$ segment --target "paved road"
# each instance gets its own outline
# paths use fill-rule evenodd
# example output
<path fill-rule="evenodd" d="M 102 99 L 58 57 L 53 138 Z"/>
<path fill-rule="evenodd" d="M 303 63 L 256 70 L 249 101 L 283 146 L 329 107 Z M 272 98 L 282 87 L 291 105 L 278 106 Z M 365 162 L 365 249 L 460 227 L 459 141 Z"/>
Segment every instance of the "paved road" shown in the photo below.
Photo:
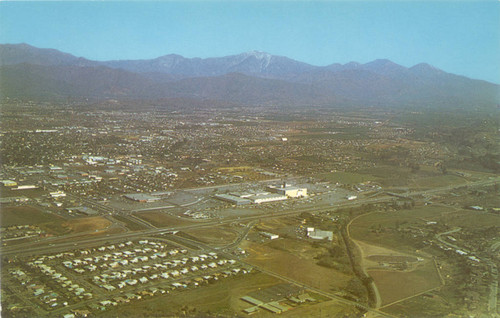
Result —
<path fill-rule="evenodd" d="M 381 202 L 392 200 L 390 196 L 375 198 L 368 198 L 342 202 L 333 206 L 329 203 L 293 209 L 286 211 L 261 215 L 245 216 L 238 219 L 232 218 L 219 221 L 210 220 L 206 222 L 190 225 L 167 228 L 154 228 L 150 230 L 146 230 L 134 232 L 113 234 L 96 238 L 78 240 L 78 244 L 85 242 L 93 242 L 97 243 L 101 242 L 128 239 L 139 237 L 146 235 L 162 234 L 166 232 L 213 226 L 231 223 L 235 221 L 244 222 L 263 219 L 274 218 L 299 214 L 305 212 L 310 212 L 314 213 L 326 211 L 341 207 L 351 207 L 365 204 Z M 53 247 L 48 245 L 66 241 L 71 238 L 75 240 L 68 243 L 61 243 L 60 246 L 73 247 L 79 235 L 73 234 L 55 238 L 47 239 L 42 241 L 25 243 L 1 248 L 0 253 L 3 255 L 17 254 L 21 253 L 26 255 L 32 253 L 45 252 Z M 454 188 L 458 188 L 465 185 L 457 185 L 443 187 L 430 190 L 411 192 L 407 195 L 413 196 L 431 193 L 442 192 L 447 192 Z M 467 187 L 491 185 L 500 181 L 499 177 L 468 184 Z M 99 204 L 95 205 L 102 209 L 109 209 L 109 207 Z"/>
<path fill-rule="evenodd" d="M 37 242 L 31 242 L 4 247 L 0 251 L 2 255 L 16 254 L 20 253 L 25 255 L 31 253 L 46 251 L 49 244 L 57 244 L 61 247 L 63 246 L 72 247 L 76 242 L 81 243 L 113 241 L 119 240 L 130 239 L 147 235 L 163 234 L 168 232 L 207 227 L 211 227 L 224 224 L 229 224 L 235 222 L 247 222 L 257 220 L 281 217 L 300 214 L 304 212 L 319 212 L 328 211 L 338 207 L 356 206 L 361 204 L 381 202 L 391 200 L 389 197 L 384 197 L 380 198 L 373 198 L 365 200 L 353 201 L 345 202 L 334 207 L 329 204 L 325 204 L 312 207 L 311 206 L 280 212 L 261 215 L 243 216 L 238 219 L 233 218 L 222 220 L 212 220 L 195 224 L 164 228 L 153 228 L 149 230 L 145 230 L 133 232 L 112 234 L 89 239 L 83 238 L 79 241 L 78 234 L 74 234 L 51 238 L 50 240 L 44 240 Z M 64 242 L 69 239 L 74 240 L 70 242 Z"/>
<path fill-rule="evenodd" d="M 382 197 L 378 198 L 368 198 L 351 201 L 343 202 L 333 206 L 329 204 L 323 204 L 293 209 L 282 212 L 242 217 L 238 219 L 233 218 L 220 221 L 215 220 L 189 225 L 166 228 L 153 228 L 146 230 L 131 232 L 112 234 L 91 238 L 73 234 L 44 240 L 39 242 L 19 244 L 14 246 L 2 247 L 0 250 L 1 255 L 15 255 L 19 256 L 46 253 L 55 253 L 77 247 L 81 248 L 105 242 L 128 240 L 149 236 L 164 235 L 177 231 L 205 227 L 209 227 L 236 222 L 249 222 L 264 219 L 295 215 L 305 212 L 312 212 L 314 213 L 326 211 L 341 207 L 357 206 L 364 204 L 382 202 L 392 200 L 390 197 Z M 356 306 L 376 315 L 389 317 L 391 316 L 378 310 L 361 305 L 356 302 L 350 301 L 343 298 L 298 282 L 286 277 L 262 268 L 247 264 L 265 273 L 312 290 L 325 296 L 339 301 L 348 304 Z M 427 194 L 445 192 L 464 186 L 462 185 L 442 187 L 430 190 L 411 192 L 407 193 L 408 197 Z M 69 195 L 87 203 L 103 212 L 116 212 L 112 208 L 92 201 L 85 198 Z M 467 187 L 491 185 L 500 180 L 500 177 L 499 177 L 467 184 Z M 221 251 L 202 244 L 196 241 L 188 240 L 184 238 L 175 237 L 176 242 L 180 240 L 189 241 L 191 245 L 195 244 L 201 248 L 206 249 L 214 250 L 221 254 Z M 498 280 L 497 284 L 492 287 L 490 295 L 495 295 L 494 299 L 490 297 L 489 308 L 496 311 L 496 295 Z M 242 236 L 240 242 L 245 237 Z"/>

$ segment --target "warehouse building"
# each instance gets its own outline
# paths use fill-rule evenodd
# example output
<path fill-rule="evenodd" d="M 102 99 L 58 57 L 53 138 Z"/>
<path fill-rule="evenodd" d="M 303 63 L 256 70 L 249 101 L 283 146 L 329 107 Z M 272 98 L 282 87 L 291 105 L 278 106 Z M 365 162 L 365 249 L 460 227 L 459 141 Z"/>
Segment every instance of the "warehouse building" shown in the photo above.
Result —
<path fill-rule="evenodd" d="M 330 241 L 334 240 L 333 239 L 333 233 L 334 232 L 330 231 L 319 230 L 312 227 L 308 227 L 307 230 L 307 236 L 312 239 L 316 239 L 320 240 L 327 239 Z"/>

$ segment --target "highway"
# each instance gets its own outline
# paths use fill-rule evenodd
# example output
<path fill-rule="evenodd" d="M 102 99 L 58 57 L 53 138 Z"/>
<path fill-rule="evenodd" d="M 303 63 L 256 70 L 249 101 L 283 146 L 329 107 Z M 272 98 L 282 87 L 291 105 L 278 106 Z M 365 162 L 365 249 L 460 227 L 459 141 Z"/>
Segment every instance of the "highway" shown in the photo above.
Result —
<path fill-rule="evenodd" d="M 239 219 L 235 218 L 230 218 L 223 220 L 211 220 L 206 222 L 181 226 L 162 228 L 155 227 L 151 229 L 124 233 L 110 234 L 93 238 L 84 238 L 78 239 L 79 234 L 73 234 L 55 237 L 36 242 L 31 242 L 4 247 L 0 251 L 1 255 L 10 255 L 14 254 L 21 255 L 26 255 L 39 253 L 54 249 L 54 245 L 57 244 L 58 249 L 64 247 L 72 248 L 76 243 L 80 244 L 97 243 L 110 241 L 124 240 L 159 234 L 169 233 L 168 232 L 215 226 L 225 224 L 229 224 L 236 221 L 241 223 L 254 221 L 264 219 L 276 218 L 300 214 L 306 212 L 315 212 L 313 213 L 328 211 L 340 207 L 356 206 L 363 204 L 389 201 L 393 198 L 385 197 L 380 198 L 371 198 L 366 200 L 352 201 L 344 202 L 335 206 L 329 204 L 325 204 L 312 207 L 311 206 L 280 212 L 239 217 Z M 71 240 L 71 242 L 66 241 Z"/>
<path fill-rule="evenodd" d="M 129 218 L 133 217 L 135 222 L 146 225 L 149 229 L 138 231 L 134 231 L 90 237 L 89 233 L 79 234 L 73 234 L 49 238 L 36 242 L 31 242 L 1 247 L 0 252 L 1 256 L 14 256 L 19 257 L 49 253 L 55 253 L 77 248 L 84 248 L 94 246 L 99 244 L 138 239 L 148 237 L 161 236 L 165 239 L 170 239 L 179 244 L 184 243 L 189 246 L 196 246 L 203 250 L 212 250 L 218 253 L 222 253 L 234 258 L 235 256 L 226 252 L 235 248 L 244 240 L 254 224 L 260 220 L 298 215 L 305 212 L 318 213 L 346 207 L 353 207 L 365 204 L 393 201 L 395 199 L 383 193 L 381 197 L 362 198 L 352 201 L 343 201 L 333 206 L 329 203 L 301 207 L 274 213 L 235 217 L 221 220 L 210 220 L 188 225 L 158 228 L 148 222 L 137 217 L 128 215 Z M 196 241 L 181 237 L 172 234 L 177 231 L 208 227 L 213 227 L 235 222 L 248 224 L 238 239 L 222 248 L 214 248 Z M 355 306 L 375 315 L 387 317 L 392 316 L 377 309 L 351 301 L 325 291 L 304 284 L 287 277 L 248 263 L 241 259 L 239 261 L 260 271 L 296 285 L 304 287 L 324 296 L 346 304 Z M 465 186 L 470 187 L 491 185 L 499 181 L 499 177 L 463 185 L 449 186 L 429 190 L 408 192 L 404 195 L 408 197 L 440 193 L 444 193 Z M 488 305 L 489 309 L 492 314 L 496 311 L 498 280 L 497 275 L 496 283 L 492 282 L 491 286 L 490 299 Z M 119 212 L 105 205 L 72 195 L 72 196 L 107 214 Z"/>
<path fill-rule="evenodd" d="M 80 239 L 81 234 L 73 234 L 50 238 L 35 242 L 29 242 L 0 248 L 1 255 L 10 255 L 14 254 L 23 255 L 29 255 L 53 250 L 56 243 L 58 251 L 65 247 L 72 248 L 77 244 L 99 243 L 109 241 L 126 240 L 149 235 L 162 234 L 168 232 L 207 227 L 211 227 L 223 224 L 229 224 L 236 221 L 241 223 L 264 219 L 275 218 L 300 214 L 305 212 L 318 213 L 338 208 L 352 207 L 365 204 L 386 202 L 394 199 L 390 196 L 363 198 L 352 201 L 343 201 L 333 206 L 329 203 L 303 207 L 280 212 L 248 216 L 229 218 L 222 220 L 211 220 L 190 225 L 171 227 L 157 228 L 149 223 L 146 225 L 144 220 L 135 217 L 133 221 L 151 228 L 147 230 L 113 234 L 92 238 L 86 238 L 88 232 Z M 406 195 L 409 197 L 449 191 L 455 188 L 463 187 L 465 185 L 462 184 L 454 186 L 449 186 L 428 190 L 408 192 Z M 467 184 L 468 187 L 492 185 L 500 181 L 499 177 Z M 97 208 L 110 212 L 110 207 L 97 203 L 93 202 L 89 200 L 88 204 L 92 204 Z M 77 196 L 71 195 L 77 198 Z M 73 240 L 70 242 L 66 241 Z"/>

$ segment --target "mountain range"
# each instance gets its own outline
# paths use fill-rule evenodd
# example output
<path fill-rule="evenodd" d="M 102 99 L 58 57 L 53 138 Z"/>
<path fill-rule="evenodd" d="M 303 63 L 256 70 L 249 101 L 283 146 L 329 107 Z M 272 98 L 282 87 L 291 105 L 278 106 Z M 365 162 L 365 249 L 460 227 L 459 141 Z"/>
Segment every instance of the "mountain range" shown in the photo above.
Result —
<path fill-rule="evenodd" d="M 425 63 L 408 68 L 387 60 L 382 59 L 363 64 L 354 62 L 324 66 L 315 66 L 288 58 L 255 51 L 225 57 L 205 58 L 185 58 L 179 55 L 171 54 L 148 60 L 94 61 L 52 49 L 43 49 L 24 44 L 0 44 L 0 92 L 3 97 L 52 99 L 56 98 L 141 99 L 180 98 L 220 101 L 247 105 L 336 106 L 377 106 L 400 107 L 409 106 L 486 108 L 497 107 L 500 97 L 500 86 L 486 81 L 472 79 L 445 72 Z"/>

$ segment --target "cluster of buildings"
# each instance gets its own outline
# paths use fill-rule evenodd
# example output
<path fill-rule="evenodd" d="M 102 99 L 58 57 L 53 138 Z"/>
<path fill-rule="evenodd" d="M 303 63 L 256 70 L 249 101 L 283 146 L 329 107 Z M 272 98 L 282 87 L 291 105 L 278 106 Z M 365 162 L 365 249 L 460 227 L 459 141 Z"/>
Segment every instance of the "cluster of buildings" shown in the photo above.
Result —
<path fill-rule="evenodd" d="M 266 187 L 266 191 L 248 192 L 232 192 L 228 194 L 216 194 L 214 197 L 217 199 L 228 202 L 235 205 L 239 205 L 256 204 L 279 201 L 287 200 L 289 198 L 298 198 L 307 196 L 307 188 L 290 186 L 284 183 L 279 186 L 271 185 Z"/>
<path fill-rule="evenodd" d="M 12 279 L 30 288 L 23 291 L 26 297 L 37 299 L 38 304 L 46 311 L 50 311 L 85 300 L 90 310 L 104 310 L 110 307 L 151 296 L 168 293 L 172 290 L 197 287 L 236 275 L 249 273 L 250 269 L 243 267 L 235 260 L 226 258 L 213 252 L 201 252 L 195 253 L 157 240 L 138 240 L 104 245 L 97 247 L 35 257 L 25 262 L 23 266 L 16 266 L 8 269 Z M 42 277 L 48 278 L 50 283 L 40 283 L 47 280 Z"/>
<path fill-rule="evenodd" d="M 304 290 L 299 287 L 289 284 L 283 283 L 265 288 L 252 292 L 248 295 L 241 297 L 241 300 L 252 305 L 253 306 L 243 310 L 246 314 L 251 315 L 256 313 L 261 309 L 271 313 L 278 314 L 285 312 L 296 306 L 298 306 L 307 302 L 315 302 L 316 300 L 307 293 L 304 293 Z"/>
<path fill-rule="evenodd" d="M 16 225 L 3 228 L 0 229 L 0 238 L 2 241 L 17 240 L 33 237 L 38 237 L 46 233 L 37 226 L 32 225 Z"/>

